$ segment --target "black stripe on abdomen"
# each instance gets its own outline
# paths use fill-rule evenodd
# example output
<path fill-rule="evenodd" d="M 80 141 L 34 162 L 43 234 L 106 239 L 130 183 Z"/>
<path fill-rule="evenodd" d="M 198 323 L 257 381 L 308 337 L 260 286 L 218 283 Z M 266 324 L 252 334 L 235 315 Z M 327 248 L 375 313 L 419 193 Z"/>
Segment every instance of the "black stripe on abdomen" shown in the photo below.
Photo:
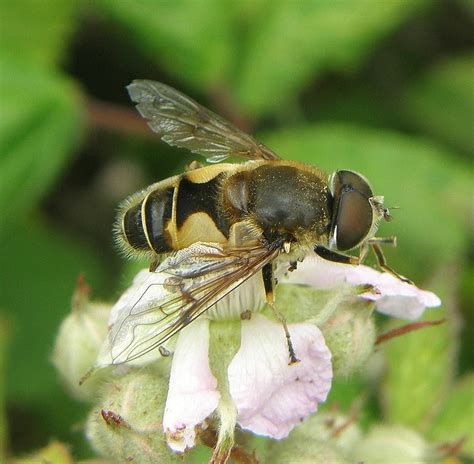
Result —
<path fill-rule="evenodd" d="M 173 186 L 167 188 L 156 190 L 150 193 L 144 200 L 145 204 L 143 209 L 145 218 L 144 222 L 150 243 L 154 251 L 159 254 L 172 251 L 172 242 L 165 228 L 172 215 L 173 198 L 174 188 Z"/>
<path fill-rule="evenodd" d="M 221 175 L 219 175 L 209 181 L 204 183 L 198 183 L 192 182 L 185 177 L 182 178 L 179 184 L 179 188 L 177 197 L 176 214 L 176 223 L 178 231 L 188 217 L 195 213 L 204 212 L 212 219 L 216 226 L 223 235 L 228 238 L 229 234 L 229 225 L 223 214 L 220 212 L 217 200 L 219 182 Z"/>
<path fill-rule="evenodd" d="M 123 218 L 123 232 L 128 242 L 133 249 L 147 251 L 149 250 L 149 245 L 143 229 L 141 212 L 142 202 L 141 202 L 127 210 Z"/>

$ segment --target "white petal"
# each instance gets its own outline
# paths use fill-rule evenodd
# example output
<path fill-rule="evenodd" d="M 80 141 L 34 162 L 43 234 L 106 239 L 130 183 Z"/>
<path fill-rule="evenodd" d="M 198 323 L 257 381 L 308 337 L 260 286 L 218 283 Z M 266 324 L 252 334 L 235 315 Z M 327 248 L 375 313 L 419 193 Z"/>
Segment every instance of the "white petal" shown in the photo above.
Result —
<path fill-rule="evenodd" d="M 259 314 L 253 314 L 251 320 L 242 320 L 241 346 L 228 368 L 230 392 L 238 410 L 238 422 L 242 427 L 255 433 L 276 438 L 286 437 L 292 428 L 306 416 L 316 410 L 318 403 L 324 401 L 330 388 L 332 376 L 331 355 L 318 328 L 310 324 L 293 324 L 289 325 L 292 340 L 299 363 L 288 365 L 289 357 L 287 344 L 282 325 L 267 319 Z"/>
<path fill-rule="evenodd" d="M 375 302 L 377 310 L 382 313 L 405 319 L 417 319 L 427 307 L 437 307 L 442 303 L 434 293 L 422 290 L 415 286 L 401 281 L 390 274 L 381 272 L 364 265 L 355 266 L 331 262 L 317 257 L 309 257 L 299 264 L 297 270 L 291 272 L 283 282 L 308 284 L 317 288 L 332 288 L 344 284 L 358 285 L 369 284 L 374 288 L 360 296 Z"/>
<path fill-rule="evenodd" d="M 121 296 L 111 309 L 109 317 L 109 333 L 100 350 L 95 367 L 99 367 L 127 362 L 128 365 L 143 365 L 162 357 L 158 349 L 151 350 L 138 358 L 130 361 L 128 357 L 132 348 L 140 344 L 145 340 L 149 339 L 155 329 L 155 322 L 163 316 L 158 309 L 154 311 L 145 311 L 148 307 L 152 306 L 159 300 L 169 294 L 163 284 L 169 276 L 167 274 L 151 272 L 147 269 L 143 269 L 136 275 L 132 284 Z M 169 349 L 172 345 L 171 341 L 163 347 Z M 134 311 L 137 317 L 133 318 L 128 317 Z"/>
<path fill-rule="evenodd" d="M 262 308 L 265 304 L 265 290 L 261 273 L 258 273 L 251 277 L 237 288 L 220 300 L 206 312 L 206 317 L 212 320 L 239 320 L 241 314 L 245 311 L 256 311 Z"/>
<path fill-rule="evenodd" d="M 216 409 L 220 396 L 217 390 L 217 381 L 210 370 L 208 358 L 209 336 L 209 320 L 199 318 L 180 332 L 176 345 L 172 363 L 168 395 L 163 418 L 163 427 L 168 445 L 175 451 L 182 452 L 195 445 L 196 437 L 196 428 L 203 427 L 202 422 Z"/>
<path fill-rule="evenodd" d="M 120 317 L 123 307 L 129 306 L 133 302 L 132 299 L 135 298 L 137 290 L 151 277 L 155 275 L 145 268 L 141 270 L 136 274 L 134 278 L 131 286 L 126 289 L 119 299 L 112 308 L 109 317 L 109 326 L 113 325 Z"/>

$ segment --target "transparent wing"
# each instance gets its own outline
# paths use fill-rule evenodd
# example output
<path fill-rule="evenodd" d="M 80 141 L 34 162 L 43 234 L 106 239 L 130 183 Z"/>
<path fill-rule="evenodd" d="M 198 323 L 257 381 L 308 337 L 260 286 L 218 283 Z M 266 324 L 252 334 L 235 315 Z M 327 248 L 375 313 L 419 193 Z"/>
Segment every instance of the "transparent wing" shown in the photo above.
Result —
<path fill-rule="evenodd" d="M 133 286 L 130 294 L 125 293 L 112 310 L 112 317 L 107 349 L 109 361 L 103 364 L 120 364 L 134 360 L 154 349 L 161 346 L 184 327 L 197 318 L 248 279 L 278 255 L 279 251 L 277 247 L 270 249 L 260 247 L 225 249 L 220 245 L 208 243 L 197 243 L 176 253 L 161 264 L 155 272 L 146 272 L 147 276 L 138 284 Z"/>
<path fill-rule="evenodd" d="M 230 156 L 238 156 L 250 159 L 260 159 L 273 160 L 280 159 L 275 153 L 227 121 L 178 91 L 164 84 L 148 80 L 135 80 L 127 87 L 131 100 L 135 102 L 138 110 L 143 117 L 148 120 L 148 124 L 153 131 L 161 135 L 162 140 L 170 145 L 185 148 L 195 153 L 205 156 L 209 162 L 219 162 Z"/>

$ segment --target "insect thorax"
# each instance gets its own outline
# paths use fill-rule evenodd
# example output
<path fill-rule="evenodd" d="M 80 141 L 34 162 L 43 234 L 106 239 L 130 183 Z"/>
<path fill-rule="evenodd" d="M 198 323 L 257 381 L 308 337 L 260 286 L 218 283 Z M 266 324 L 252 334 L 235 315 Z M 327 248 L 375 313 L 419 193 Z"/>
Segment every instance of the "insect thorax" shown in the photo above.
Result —
<path fill-rule="evenodd" d="M 310 236 L 313 241 L 327 234 L 330 224 L 330 201 L 327 186 L 326 176 L 320 172 L 307 167 L 301 168 L 295 163 L 287 162 L 273 163 L 264 163 L 254 169 L 238 173 L 228 179 L 226 191 L 227 200 L 236 212 L 233 216 L 239 220 L 246 219 L 255 224 L 262 232 L 265 239 L 270 242 L 281 239 L 292 241 L 301 241 Z"/>

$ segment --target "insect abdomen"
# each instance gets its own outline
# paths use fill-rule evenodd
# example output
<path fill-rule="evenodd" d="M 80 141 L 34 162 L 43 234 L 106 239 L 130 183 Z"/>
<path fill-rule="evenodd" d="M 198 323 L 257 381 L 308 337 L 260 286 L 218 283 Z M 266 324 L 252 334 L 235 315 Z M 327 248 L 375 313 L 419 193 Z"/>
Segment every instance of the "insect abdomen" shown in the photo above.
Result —
<path fill-rule="evenodd" d="M 168 252 L 172 250 L 172 243 L 166 228 L 168 223 L 172 218 L 174 187 L 167 187 L 169 188 L 152 191 L 143 201 L 142 209 L 143 223 L 143 228 L 147 237 L 150 248 L 158 254 Z"/>
<path fill-rule="evenodd" d="M 223 243 L 227 242 L 229 231 L 229 224 L 219 206 L 218 195 L 222 169 L 208 169 L 200 169 L 169 179 L 154 185 L 145 191 L 131 196 L 122 206 L 121 220 L 116 229 L 119 244 L 128 255 L 148 255 L 168 253 L 189 246 L 197 241 Z"/>
<path fill-rule="evenodd" d="M 122 217 L 120 228 L 118 232 L 119 240 L 124 245 L 123 247 L 130 255 L 135 252 L 148 253 L 152 252 L 160 254 L 169 252 L 173 250 L 171 237 L 167 231 L 167 227 L 172 218 L 174 188 L 173 184 L 168 186 L 160 187 L 154 189 L 144 196 L 142 200 L 133 205 L 134 200 L 133 196 L 124 206 L 125 212 Z"/>
<path fill-rule="evenodd" d="M 210 179 L 198 175 L 201 173 L 193 170 L 193 173 L 183 175 L 179 183 L 175 203 L 176 213 L 174 217 L 175 223 L 175 237 L 174 244 L 175 248 L 181 248 L 189 246 L 193 243 L 200 241 L 207 242 L 224 243 L 227 241 L 229 232 L 229 225 L 219 205 L 218 194 L 220 187 L 220 175 L 215 176 Z"/>
<path fill-rule="evenodd" d="M 128 210 L 123 217 L 121 232 L 126 240 L 126 241 L 133 249 L 147 251 L 149 246 L 142 225 L 142 201 Z"/>

